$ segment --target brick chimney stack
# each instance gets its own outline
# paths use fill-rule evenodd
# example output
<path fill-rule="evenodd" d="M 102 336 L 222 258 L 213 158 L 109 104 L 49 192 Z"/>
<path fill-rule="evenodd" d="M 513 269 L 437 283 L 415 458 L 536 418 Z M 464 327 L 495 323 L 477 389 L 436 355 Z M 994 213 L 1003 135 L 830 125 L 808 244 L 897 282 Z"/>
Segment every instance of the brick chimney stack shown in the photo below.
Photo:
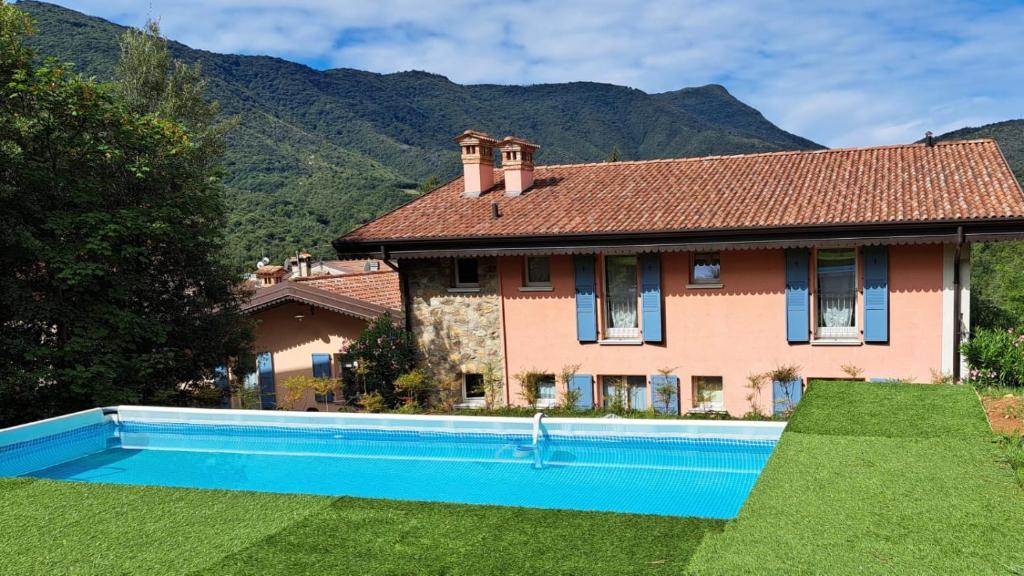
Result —
<path fill-rule="evenodd" d="M 540 147 L 522 139 L 507 136 L 499 143 L 502 154 L 502 166 L 504 174 L 506 196 L 517 196 L 531 187 L 534 182 L 534 167 L 533 156 L 535 151 Z"/>
<path fill-rule="evenodd" d="M 461 146 L 461 155 L 464 171 L 464 196 L 475 198 L 492 187 L 494 183 L 494 151 L 497 141 L 485 133 L 472 130 L 468 130 L 454 139 Z"/>

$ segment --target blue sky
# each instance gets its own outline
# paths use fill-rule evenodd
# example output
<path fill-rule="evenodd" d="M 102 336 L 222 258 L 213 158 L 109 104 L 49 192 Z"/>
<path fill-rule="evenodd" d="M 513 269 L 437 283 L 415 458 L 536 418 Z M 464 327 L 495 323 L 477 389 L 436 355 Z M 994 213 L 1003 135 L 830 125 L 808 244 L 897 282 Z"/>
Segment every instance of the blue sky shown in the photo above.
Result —
<path fill-rule="evenodd" d="M 1024 117 L 1024 0 L 1011 2 L 946 0 L 790 2 L 706 0 L 644 1 L 628 0 L 550 1 L 291 0 L 56 0 L 59 4 L 126 25 L 140 26 L 150 16 L 159 18 L 166 35 L 190 46 L 218 52 L 273 55 L 319 68 L 348 67 L 384 73 L 414 69 L 440 73 L 459 83 L 531 84 L 582 80 L 615 83 L 655 92 L 718 82 L 783 128 L 832 147 L 899 143 L 917 140 L 928 130 L 939 133 L 964 126 Z"/>

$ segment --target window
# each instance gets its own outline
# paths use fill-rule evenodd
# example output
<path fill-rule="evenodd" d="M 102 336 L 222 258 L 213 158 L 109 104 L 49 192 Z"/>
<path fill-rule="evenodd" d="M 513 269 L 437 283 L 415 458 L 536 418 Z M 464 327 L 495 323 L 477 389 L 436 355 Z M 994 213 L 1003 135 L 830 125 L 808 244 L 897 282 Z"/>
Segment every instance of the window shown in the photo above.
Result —
<path fill-rule="evenodd" d="M 699 411 L 724 411 L 724 400 L 723 381 L 722 377 L 716 376 L 695 376 L 693 379 L 693 408 Z"/>
<path fill-rule="evenodd" d="M 539 398 L 538 407 L 548 407 L 553 406 L 557 403 L 556 382 L 554 374 L 546 374 L 539 380 Z"/>
<path fill-rule="evenodd" d="M 852 248 L 842 249 L 819 249 L 816 253 L 816 325 L 815 336 L 821 339 L 852 339 L 858 336 L 856 321 L 857 294 L 856 277 L 856 250 Z"/>
<path fill-rule="evenodd" d="M 638 312 L 638 275 L 637 256 L 605 256 L 605 338 L 610 339 L 636 339 L 640 336 Z"/>
<path fill-rule="evenodd" d="M 691 275 L 690 280 L 692 284 L 720 284 L 720 260 L 719 253 L 715 252 L 705 252 L 701 253 L 693 253 L 691 260 Z"/>
<path fill-rule="evenodd" d="M 479 404 L 483 404 L 485 399 L 485 392 L 483 375 L 478 373 L 466 373 L 463 377 L 463 397 L 466 403 Z"/>
<path fill-rule="evenodd" d="M 646 377 L 642 376 L 605 376 L 601 377 L 602 385 L 602 405 L 606 408 L 620 407 L 626 409 L 643 410 L 647 409 L 647 386 Z"/>
<path fill-rule="evenodd" d="M 550 258 L 543 256 L 527 256 L 525 259 L 525 280 L 524 285 L 528 287 L 547 287 L 551 286 L 550 275 Z"/>
<path fill-rule="evenodd" d="M 479 282 L 478 261 L 474 258 L 457 258 L 455 263 L 454 272 L 454 283 L 456 288 L 479 288 Z"/>

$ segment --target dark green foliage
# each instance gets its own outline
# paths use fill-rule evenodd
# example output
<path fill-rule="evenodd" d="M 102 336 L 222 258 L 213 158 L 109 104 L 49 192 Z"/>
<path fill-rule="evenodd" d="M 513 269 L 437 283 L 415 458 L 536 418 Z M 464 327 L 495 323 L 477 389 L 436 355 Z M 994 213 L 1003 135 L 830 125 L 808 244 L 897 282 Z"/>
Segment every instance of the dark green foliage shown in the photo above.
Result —
<path fill-rule="evenodd" d="M 352 397 L 356 393 L 379 392 L 389 403 L 395 399 L 395 382 L 401 376 L 411 371 L 414 365 L 416 356 L 416 349 L 411 333 L 396 325 L 389 313 L 385 313 L 369 323 L 357 339 L 350 343 L 344 352 L 348 361 L 357 362 L 355 386 L 358 388 L 354 391 L 346 391 L 346 397 Z"/>
<path fill-rule="evenodd" d="M 640 159 L 816 148 L 820 146 L 779 129 L 717 85 L 655 95 L 614 85 L 586 83 L 526 86 L 458 85 L 441 76 L 418 71 L 383 75 L 345 68 L 323 72 L 275 58 L 212 54 L 170 42 L 171 55 L 187 63 L 201 65 L 212 97 L 221 103 L 223 113 L 239 117 L 239 127 L 228 136 L 225 181 L 229 189 L 229 242 L 235 261 L 251 264 L 264 254 L 277 260 L 303 246 L 317 256 L 332 256 L 329 241 L 415 195 L 417 184 L 433 176 L 444 182 L 460 173 L 459 155 L 451 137 L 469 127 L 499 135 L 513 134 L 541 144 L 538 163 L 603 161 L 616 146 L 624 159 Z M 121 27 L 50 4 L 24 1 L 18 5 L 38 20 L 40 32 L 34 42 L 40 53 L 75 62 L 79 70 L 106 80 L 113 77 Z"/>
<path fill-rule="evenodd" d="M 130 110 L 112 87 L 83 79 L 52 61 L 34 66 L 17 44 L 20 11 L 0 2 L 0 104 L 0 266 L 7 271 L 0 280 L 0 426 L 97 406 L 121 403 L 191 403 L 214 367 L 246 346 L 250 335 L 239 315 L 235 273 L 220 261 L 225 209 L 217 173 L 214 138 L 197 125 L 190 131 L 170 117 Z"/>
<path fill-rule="evenodd" d="M 996 328 L 982 328 L 974 331 L 970 339 L 961 346 L 961 350 L 971 369 L 966 377 L 971 383 L 980 388 L 996 387 L 1017 388 L 1024 386 L 1024 334 L 1020 330 Z"/>

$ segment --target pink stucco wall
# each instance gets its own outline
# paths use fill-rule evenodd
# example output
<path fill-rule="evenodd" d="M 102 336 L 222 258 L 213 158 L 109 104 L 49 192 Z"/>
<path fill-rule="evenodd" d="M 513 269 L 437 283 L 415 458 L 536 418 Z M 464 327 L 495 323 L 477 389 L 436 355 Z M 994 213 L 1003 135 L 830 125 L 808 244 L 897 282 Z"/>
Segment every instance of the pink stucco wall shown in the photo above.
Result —
<path fill-rule="evenodd" d="M 289 303 L 258 312 L 253 316 L 257 322 L 255 352 L 272 352 L 277 398 L 282 399 L 287 395 L 282 383 L 294 374 L 312 376 L 312 353 L 324 353 L 332 355 L 332 375 L 337 378 L 340 374 L 340 368 L 334 360 L 334 356 L 346 342 L 357 338 L 366 325 L 366 321 L 322 309 L 312 309 L 307 305 Z M 315 406 L 313 394 L 309 393 L 294 409 L 301 410 Z M 303 315 L 300 322 L 296 315 Z"/>
<path fill-rule="evenodd" d="M 726 409 L 735 416 L 748 412 L 746 376 L 785 364 L 799 364 L 803 378 L 843 378 L 842 364 L 852 364 L 864 370 L 863 378 L 908 378 L 927 382 L 941 367 L 942 341 L 942 245 L 890 246 L 889 257 L 890 312 L 890 343 L 854 346 L 790 345 L 786 339 L 784 255 L 782 249 L 725 251 L 721 253 L 721 289 L 688 289 L 689 255 L 683 252 L 662 254 L 662 286 L 665 336 L 663 344 L 623 345 L 582 344 L 577 341 L 572 256 L 551 257 L 551 292 L 521 292 L 523 263 L 520 257 L 502 257 L 498 263 L 501 279 L 507 375 L 533 369 L 556 374 L 563 365 L 581 363 L 580 372 L 593 375 L 653 375 L 660 368 L 678 367 L 673 373 L 680 378 L 682 409 L 692 406 L 692 376 L 722 376 L 724 385 Z M 511 402 L 520 403 L 518 382 L 509 377 Z M 762 402 L 762 409 L 771 410 L 770 385 Z M 858 306 L 857 315 L 860 323 L 864 307 Z"/>

